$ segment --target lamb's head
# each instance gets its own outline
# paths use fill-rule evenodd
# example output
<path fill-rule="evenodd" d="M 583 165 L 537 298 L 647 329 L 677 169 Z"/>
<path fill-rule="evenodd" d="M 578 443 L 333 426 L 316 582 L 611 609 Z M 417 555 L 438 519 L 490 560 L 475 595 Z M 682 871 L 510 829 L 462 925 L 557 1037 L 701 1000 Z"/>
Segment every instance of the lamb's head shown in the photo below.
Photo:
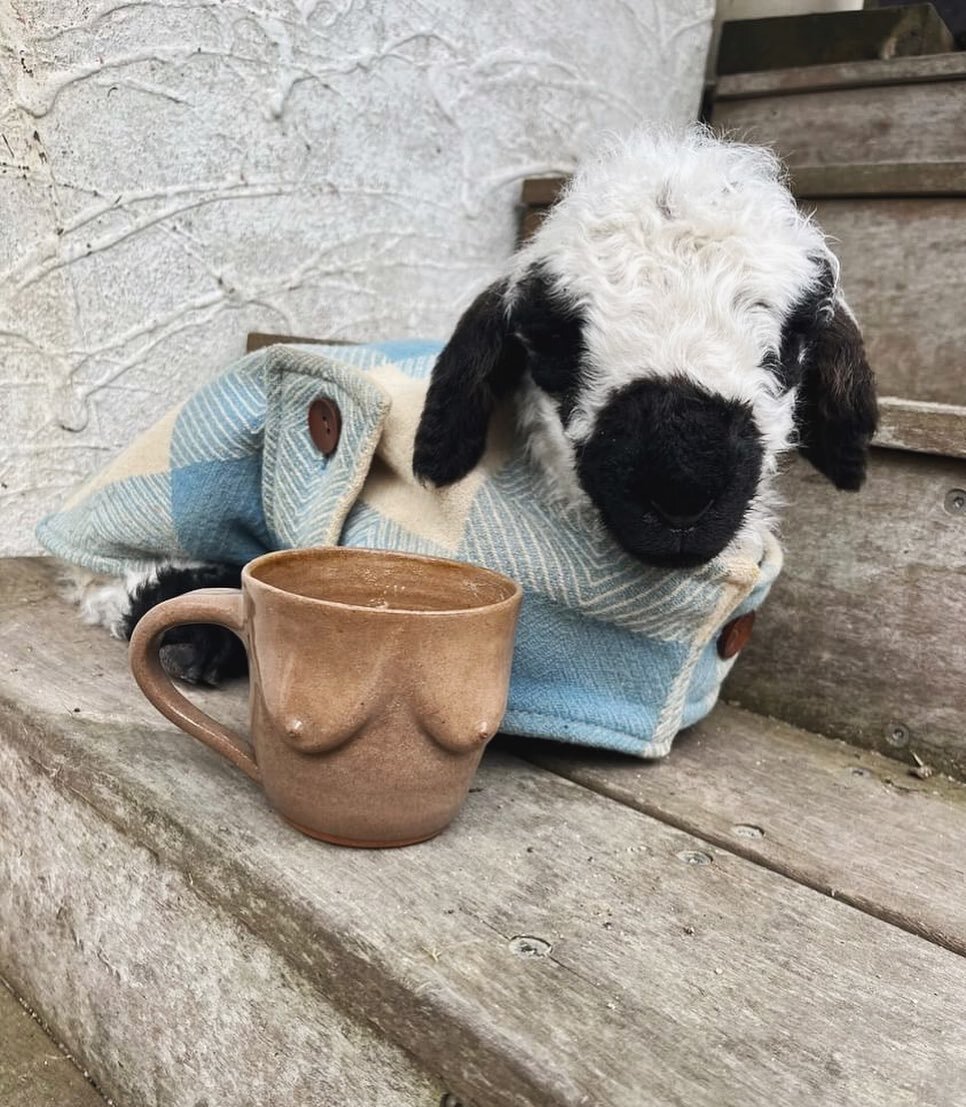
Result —
<path fill-rule="evenodd" d="M 774 156 L 762 149 L 725 142 L 696 129 L 682 136 L 643 134 L 612 148 L 578 172 L 536 235 L 514 258 L 508 273 L 470 305 L 437 362 L 415 443 L 414 472 L 440 486 L 460 479 L 481 459 L 493 404 L 512 393 L 534 460 L 544 473 L 549 493 L 594 508 L 625 550 L 649 563 L 668 566 L 696 565 L 714 558 L 747 527 L 770 519 L 770 488 L 781 453 L 794 445 L 840 489 L 857 489 L 864 479 L 867 447 L 876 425 L 875 391 L 858 327 L 838 288 L 838 265 L 819 230 L 797 210 Z"/>

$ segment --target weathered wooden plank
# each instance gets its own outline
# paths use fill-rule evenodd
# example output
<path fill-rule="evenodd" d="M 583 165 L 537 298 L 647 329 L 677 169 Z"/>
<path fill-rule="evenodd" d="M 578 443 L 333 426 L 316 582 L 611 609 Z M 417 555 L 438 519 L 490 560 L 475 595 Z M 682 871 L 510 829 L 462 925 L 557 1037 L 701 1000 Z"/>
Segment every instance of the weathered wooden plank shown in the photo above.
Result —
<path fill-rule="evenodd" d="M 43 1031 L 40 1026 L 0 982 L 0 1102 L 5 1107 L 105 1107 L 105 1102 L 72 1062 L 68 1054 L 60 1049 Z"/>
<path fill-rule="evenodd" d="M 875 442 L 878 446 L 966 459 L 966 407 L 949 404 L 925 403 L 893 397 L 882 397 L 880 401 L 880 420 Z"/>
<path fill-rule="evenodd" d="M 847 88 L 911 84 L 966 79 L 966 54 L 953 52 L 927 56 L 846 62 L 842 64 L 805 66 L 719 76 L 715 85 L 715 101 L 818 91 L 828 91 Z"/>
<path fill-rule="evenodd" d="M 799 199 L 818 198 L 900 196 L 966 196 L 966 160 L 957 162 L 848 164 L 825 165 L 800 165 L 789 172 L 789 183 L 793 192 Z M 566 182 L 566 178 L 538 178 L 525 181 L 522 188 L 523 201 L 527 208 L 523 225 L 523 239 L 528 236 L 543 217 L 545 210 L 555 202 Z M 527 224 L 535 218 L 536 224 Z"/>
<path fill-rule="evenodd" d="M 716 66 L 718 74 L 731 74 L 815 64 L 824 65 L 888 58 L 934 54 L 954 49 L 953 36 L 931 4 L 920 3 L 879 9 L 813 13 L 729 21 L 723 24 Z"/>
<path fill-rule="evenodd" d="M 945 82 L 857 88 L 715 102 L 712 118 L 714 128 L 748 141 L 772 145 L 790 167 L 851 164 L 913 164 L 966 161 L 966 80 Z"/>
<path fill-rule="evenodd" d="M 202 895 L 191 869 L 179 871 L 163 862 L 156 844 L 166 831 L 166 819 L 148 804 L 139 810 L 152 832 L 138 841 L 76 794 L 57 786 L 58 760 L 27 757 L 0 738 L 0 912 L 0 964 L 18 989 L 42 1013 L 115 1103 L 159 1107 L 251 1107 L 263 1104 L 378 1104 L 382 1107 L 438 1107 L 447 1087 L 421 1070 L 408 1055 L 324 1000 L 314 979 L 300 975 L 272 944 L 264 941 L 239 918 Z M 61 1095 L 50 1107 L 81 1107 L 82 1100 Z M 141 755 L 136 740 L 128 748 L 129 757 Z M 237 849 L 248 844 L 235 826 Z"/>
<path fill-rule="evenodd" d="M 956 951 L 966 955 L 966 787 L 937 775 L 919 780 L 905 764 L 722 704 L 707 720 L 677 738 L 672 757 L 655 764 L 536 742 L 526 755 L 534 762 L 609 797 L 787 875 L 814 888 Z"/>
<path fill-rule="evenodd" d="M 826 197 L 931 196 L 966 196 L 966 161 L 960 162 L 935 162 L 903 164 L 852 164 L 809 166 L 798 166 L 791 171 L 790 182 L 792 190 L 799 199 Z"/>
<path fill-rule="evenodd" d="M 549 209 L 548 207 L 530 207 L 524 213 L 520 222 L 520 229 L 519 233 L 518 244 L 521 245 L 529 239 L 536 231 L 544 220 Z"/>
<path fill-rule="evenodd" d="M 555 202 L 567 181 L 567 177 L 543 177 L 524 179 L 521 189 L 521 202 L 526 206 L 549 206 Z"/>
<path fill-rule="evenodd" d="M 809 730 L 906 757 L 916 755 L 940 770 L 966 777 L 966 538 L 966 461 L 882 449 L 872 451 L 868 483 L 858 495 L 839 493 L 801 460 L 791 465 L 783 480 L 785 567 L 759 614 L 752 640 L 725 685 L 725 697 L 758 712 L 790 721 Z"/>
<path fill-rule="evenodd" d="M 21 970 L 82 998 L 86 973 L 97 972 L 102 989 L 115 982 L 115 1003 L 97 1030 L 109 1043 L 129 990 L 166 976 L 149 940 L 138 951 L 136 965 L 103 965 L 97 952 L 114 948 L 96 913 L 70 916 L 70 882 L 42 883 L 14 863 L 19 851 L 39 857 L 61 815 L 85 835 L 57 834 L 58 850 L 96 872 L 98 891 L 113 911 L 142 910 L 129 885 L 132 850 L 141 849 L 167 896 L 189 880 L 192 901 L 208 902 L 214 919 L 233 919 L 286 962 L 287 974 L 266 973 L 259 953 L 246 980 L 254 995 L 277 982 L 301 993 L 309 981 L 328 1002 L 364 1021 L 463 1096 L 485 1106 L 594 1107 L 687 1103 L 689 1107 L 951 1105 L 966 1098 L 966 1023 L 949 1016 L 966 1002 L 966 961 L 949 952 L 564 779 L 505 756 L 489 756 L 459 823 L 434 842 L 404 851 L 361 853 L 325 847 L 297 835 L 269 813 L 251 783 L 149 713 L 123 675 L 123 646 L 79 625 L 49 598 L 49 568 L 22 561 L 0 569 L 0 804 L 19 837 L 0 836 L 0 911 L 14 924 L 0 932 L 0 956 L 8 960 L 27 947 Z M 165 1085 L 152 1034 L 142 1034 L 131 1063 Z M 83 828 L 95 818 L 126 847 L 122 865 Z M 245 1024 L 246 1010 L 223 1011 L 214 1032 Z M 206 1045 L 205 1029 L 185 1045 L 191 1067 Z M 198 969 L 213 953 L 198 927 Z M 205 1071 L 191 1068 L 199 1094 L 206 1092 Z M 256 1027 L 259 1040 L 278 1031 L 269 1021 Z M 230 695 L 208 693 L 206 704 L 222 704 Z"/>
<path fill-rule="evenodd" d="M 316 344 L 323 343 L 333 345 L 346 345 L 350 343 L 337 339 L 326 339 L 261 332 L 250 332 L 246 337 L 246 352 L 252 352 L 274 344 Z"/>
<path fill-rule="evenodd" d="M 921 401 L 961 404 L 966 396 L 966 314 L 963 310 L 966 294 L 966 202 L 954 200 L 825 200 L 814 203 L 817 218 L 841 261 L 844 290 L 861 323 L 869 355 L 882 393 Z"/>

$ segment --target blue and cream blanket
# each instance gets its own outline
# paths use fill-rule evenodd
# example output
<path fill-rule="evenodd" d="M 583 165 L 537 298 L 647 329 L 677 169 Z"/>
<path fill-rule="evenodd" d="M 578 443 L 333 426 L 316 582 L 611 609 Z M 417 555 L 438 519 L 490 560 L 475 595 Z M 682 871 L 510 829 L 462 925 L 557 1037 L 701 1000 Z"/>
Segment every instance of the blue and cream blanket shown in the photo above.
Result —
<path fill-rule="evenodd" d="M 442 490 L 422 487 L 411 474 L 413 439 L 439 343 L 400 342 L 365 346 L 275 346 L 250 354 L 171 411 L 37 527 L 39 540 L 53 554 L 97 572 L 120 575 L 167 556 L 241 564 L 271 549 L 332 544 L 393 549 L 450 557 L 487 566 L 518 580 L 524 592 L 504 731 L 619 750 L 646 758 L 665 755 L 675 735 L 711 710 L 731 662 L 720 660 L 715 643 L 725 623 L 760 604 L 781 566 L 781 548 L 767 531 L 697 570 L 664 570 L 644 566 L 624 553 L 594 522 L 566 512 L 550 503 L 506 413 L 497 414 L 481 464 L 458 484 Z M 320 396 L 335 401 L 342 414 L 341 438 L 333 455 L 324 458 L 310 438 L 306 413 Z"/>

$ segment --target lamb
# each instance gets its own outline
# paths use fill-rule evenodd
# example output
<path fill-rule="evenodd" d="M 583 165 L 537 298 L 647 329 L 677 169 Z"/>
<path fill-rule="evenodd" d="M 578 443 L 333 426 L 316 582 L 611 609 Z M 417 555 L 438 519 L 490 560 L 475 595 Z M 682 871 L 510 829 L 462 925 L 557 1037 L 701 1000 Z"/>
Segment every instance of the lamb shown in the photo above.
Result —
<path fill-rule="evenodd" d="M 797 209 L 777 159 L 768 150 L 724 140 L 697 126 L 682 134 L 646 129 L 624 140 L 613 140 L 578 170 L 536 234 L 512 257 L 503 275 L 470 304 L 435 363 L 413 445 L 413 473 L 429 487 L 447 488 L 467 477 L 484 455 L 492 413 L 510 404 L 543 495 L 592 526 L 603 528 L 624 552 L 645 565 L 683 571 L 707 564 L 757 530 L 776 530 L 779 514 L 774 482 L 783 456 L 795 447 L 839 489 L 856 491 L 864 480 L 867 450 L 877 422 L 875 387 L 859 328 L 840 287 L 838 262 L 815 223 Z M 169 596 L 198 587 L 238 586 L 239 565 L 162 558 L 150 567 L 109 580 L 78 569 L 72 575 L 83 618 L 127 638 L 143 612 Z M 171 632 L 165 663 L 181 677 L 214 683 L 244 667 L 244 651 L 226 631 L 201 625 Z"/>
<path fill-rule="evenodd" d="M 840 489 L 857 490 L 864 480 L 867 449 L 876 425 L 875 391 L 859 328 L 839 288 L 839 266 L 818 228 L 796 208 L 776 158 L 764 148 L 728 143 L 696 128 L 683 139 L 647 133 L 611 147 L 580 170 L 535 236 L 513 259 L 506 276 L 483 292 L 464 315 L 436 365 L 415 447 L 415 473 L 441 486 L 461 478 L 478 460 L 485 439 L 487 413 L 500 395 L 516 391 L 521 430 L 554 492 L 576 505 L 590 500 L 622 547 L 650 564 L 672 566 L 700 565 L 720 553 L 744 528 L 775 520 L 774 481 L 781 455 L 794 445 Z"/>

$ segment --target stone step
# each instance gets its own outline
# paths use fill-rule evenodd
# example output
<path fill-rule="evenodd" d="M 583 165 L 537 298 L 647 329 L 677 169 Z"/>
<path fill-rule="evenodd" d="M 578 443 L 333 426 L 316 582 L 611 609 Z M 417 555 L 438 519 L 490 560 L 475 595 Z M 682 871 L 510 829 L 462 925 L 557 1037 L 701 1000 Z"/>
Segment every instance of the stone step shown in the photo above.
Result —
<path fill-rule="evenodd" d="M 781 803 L 748 815 L 766 848 L 739 834 L 729 849 L 729 825 L 751 761 L 769 757 L 769 723 L 746 713 L 720 712 L 696 737 L 737 751 L 695 791 L 699 801 L 683 812 L 694 767 L 648 791 L 645 766 L 626 761 L 622 777 L 527 763 L 533 747 L 507 739 L 486 758 L 463 814 L 433 842 L 399 851 L 346 851 L 303 838 L 275 817 L 249 780 L 155 715 L 127 675 L 124 645 L 82 625 L 52 594 L 52 566 L 26 559 L 0 565 L 0 938 L 0 969 L 116 1100 L 152 1107 L 376 1104 L 380 1107 L 618 1107 L 686 1103 L 691 1107 L 943 1105 L 966 1101 L 966 1025 L 949 1015 L 966 1003 L 966 963 L 959 954 L 965 881 L 951 866 L 961 855 L 961 790 L 951 783 L 909 794 L 908 818 L 940 827 L 950 855 L 935 878 L 907 834 L 874 834 L 903 793 L 877 798 L 864 823 L 849 810 L 873 792 L 839 792 L 843 775 L 871 789 L 877 778 L 851 775 L 855 751 L 776 731 L 774 773 L 799 774 L 808 787 L 785 789 Z M 910 876 L 901 887 L 902 918 L 879 917 L 884 882 L 869 874 L 871 850 L 880 875 L 890 863 Z M 234 723 L 245 713 L 245 687 L 200 694 L 205 709 Z M 826 894 L 823 872 L 807 854 L 833 842 L 832 879 L 849 887 L 851 903 Z M 814 809 L 829 827 L 795 837 Z M 856 880 L 849 880 L 847 842 L 854 839 Z M 718 779 L 733 797 L 708 795 Z M 786 874 L 778 854 L 796 851 Z M 592 752 L 570 753 L 590 767 Z"/>

